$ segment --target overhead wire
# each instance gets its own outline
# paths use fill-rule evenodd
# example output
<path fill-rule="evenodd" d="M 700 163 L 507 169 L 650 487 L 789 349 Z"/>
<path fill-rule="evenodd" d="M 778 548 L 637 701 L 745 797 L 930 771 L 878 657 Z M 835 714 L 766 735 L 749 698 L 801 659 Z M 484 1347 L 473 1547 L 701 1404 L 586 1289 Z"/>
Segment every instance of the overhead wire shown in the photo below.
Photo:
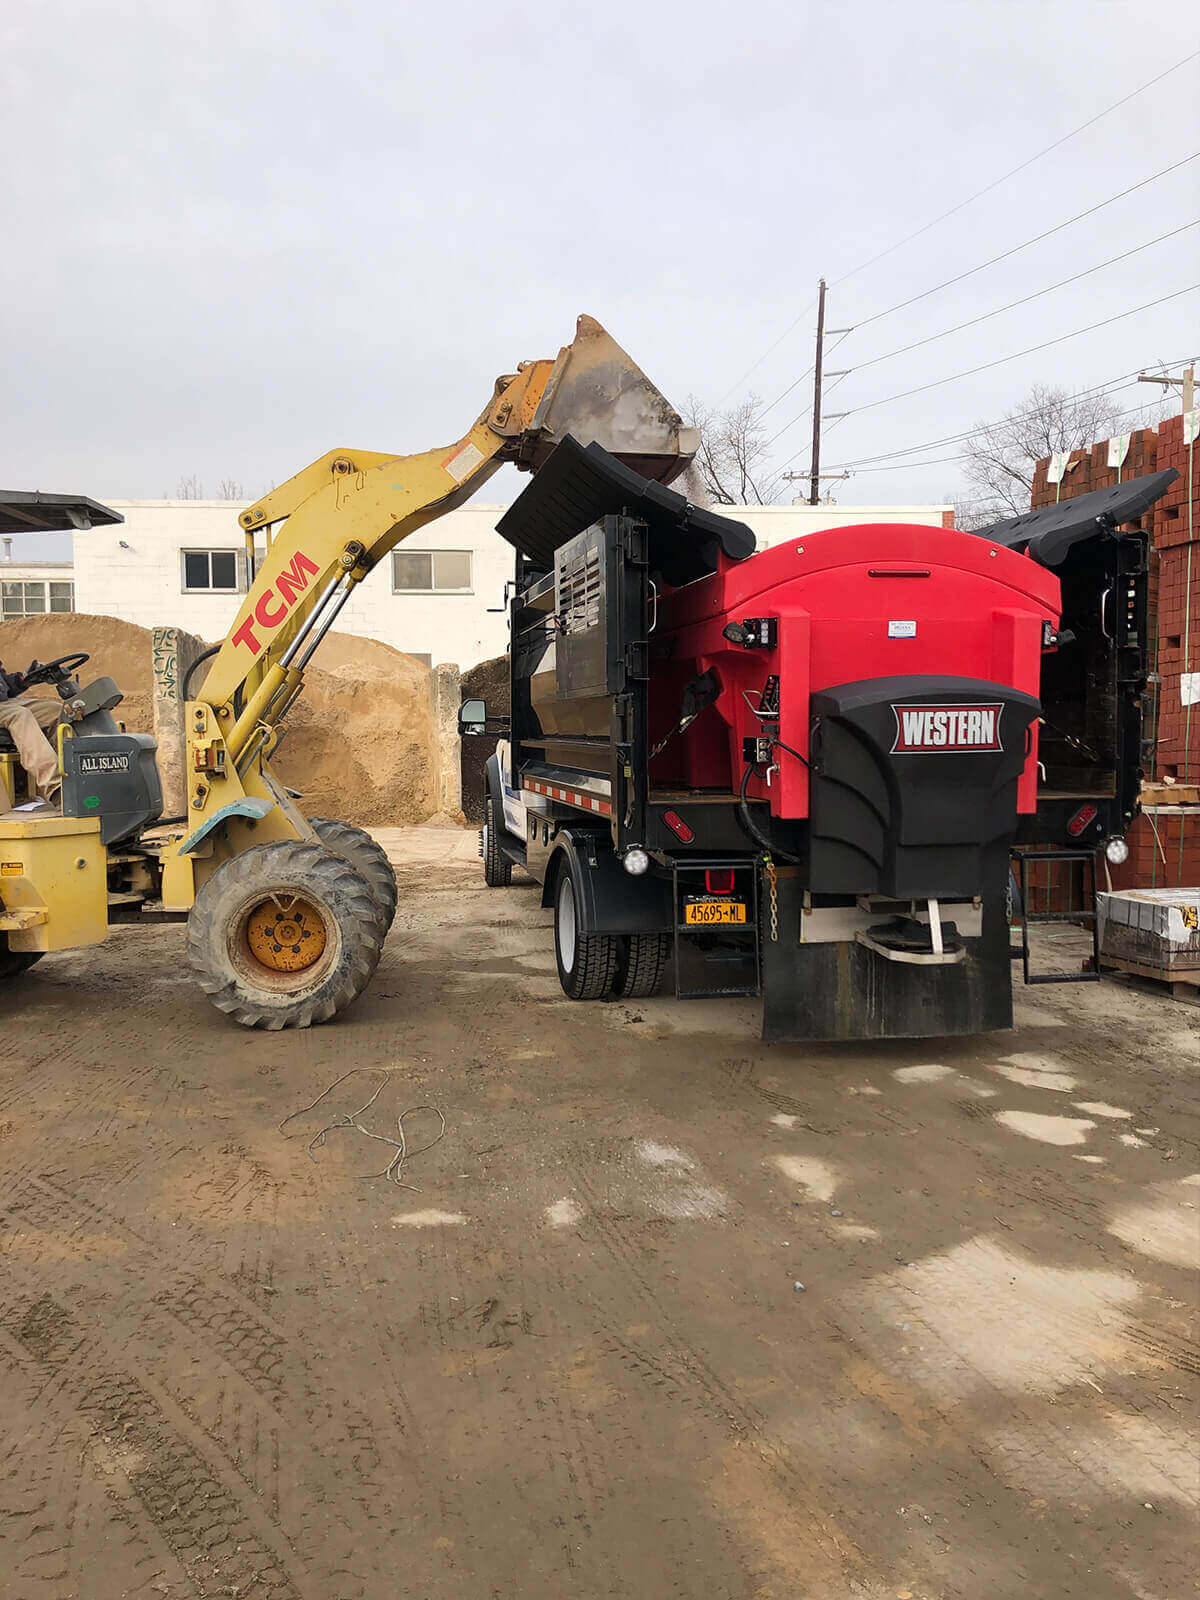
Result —
<path fill-rule="evenodd" d="M 920 293 L 856 321 L 855 326 L 856 331 L 945 289 L 955 285 L 996 264 L 1007 259 L 1100 211 L 1162 177 L 1200 158 L 1200 151 L 1161 169 L 1135 184 L 1034 236 L 967 270 L 930 287 Z"/>
<path fill-rule="evenodd" d="M 1200 225 L 1200 218 L 1197 218 L 1104 261 L 1030 294 L 1020 297 L 990 311 L 888 352 L 858 363 L 853 370 L 859 372 L 899 355 L 905 354 L 976 325 L 1003 313 L 1036 300 L 1093 274 Z"/>
<path fill-rule="evenodd" d="M 1115 102 L 965 199 L 879 253 L 851 269 L 833 282 L 832 286 L 846 281 L 957 213 L 1088 129 L 1105 117 L 1156 85 L 1200 56 L 1199 48 Z"/>
<path fill-rule="evenodd" d="M 1200 48 L 1104 108 L 1090 118 L 947 210 L 886 248 L 863 261 L 832 281 L 831 287 L 845 282 L 956 214 L 1087 130 L 1101 120 L 1200 57 Z M 716 404 L 721 405 L 779 346 L 809 314 L 816 304 L 815 299 L 801 311 L 766 350 L 722 395 Z"/>
<path fill-rule="evenodd" d="M 966 440 L 979 431 L 977 426 L 949 436 L 943 436 L 888 452 L 881 452 L 834 464 L 839 469 L 845 467 L 851 468 L 870 463 L 887 461 L 897 457 Z M 1120 393 L 1123 389 L 1136 386 L 1139 373 L 1146 368 L 1142 366 L 1099 383 L 1073 392 L 1071 400 L 1081 400 L 1102 392 Z M 1198 358 L 1191 356 L 1185 356 L 1172 361 L 1157 361 L 1151 364 L 1164 369 L 1185 365 Z M 1037 414 L 1035 410 L 1017 414 L 1004 420 L 1019 422 Z"/>
<path fill-rule="evenodd" d="M 1134 315 L 1172 301 L 1200 289 L 1200 283 L 1195 283 L 1184 288 L 1057 337 L 996 359 L 907 390 L 866 402 L 850 409 L 847 414 L 857 414 L 905 399 L 999 366 L 1113 324 Z M 799 450 L 781 465 L 786 466 L 800 454 Z"/>

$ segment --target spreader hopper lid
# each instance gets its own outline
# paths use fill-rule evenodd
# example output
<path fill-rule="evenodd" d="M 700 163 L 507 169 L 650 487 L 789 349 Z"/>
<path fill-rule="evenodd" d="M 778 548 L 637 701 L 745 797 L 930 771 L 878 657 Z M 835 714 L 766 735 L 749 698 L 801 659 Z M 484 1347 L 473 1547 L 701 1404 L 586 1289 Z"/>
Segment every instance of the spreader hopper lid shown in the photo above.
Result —
<path fill-rule="evenodd" d="M 717 552 L 737 562 L 755 553 L 755 537 L 746 524 L 691 505 L 685 497 L 641 476 L 595 442 L 585 445 L 570 436 L 561 442 L 497 524 L 497 532 L 534 563 L 549 570 L 558 547 L 606 515 L 624 512 L 645 521 L 649 528 L 649 566 L 667 583 L 676 587 L 717 571 Z"/>
<path fill-rule="evenodd" d="M 1073 545 L 1137 519 L 1159 499 L 1178 475 L 1175 469 L 1166 469 L 1083 495 L 976 530 L 977 536 L 1025 553 L 1044 567 L 1061 566 Z"/>

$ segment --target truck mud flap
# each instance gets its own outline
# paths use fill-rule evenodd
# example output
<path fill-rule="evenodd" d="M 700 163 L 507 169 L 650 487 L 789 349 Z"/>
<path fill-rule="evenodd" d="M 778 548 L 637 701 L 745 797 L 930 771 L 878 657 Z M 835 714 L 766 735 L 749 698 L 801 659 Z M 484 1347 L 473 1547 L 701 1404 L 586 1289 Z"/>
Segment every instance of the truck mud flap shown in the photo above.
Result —
<path fill-rule="evenodd" d="M 800 943 L 799 934 L 802 892 L 794 880 L 779 879 L 779 937 L 762 943 L 763 1039 L 770 1042 L 917 1038 L 976 1033 L 1012 1027 L 1012 1001 L 1008 930 L 1003 901 L 985 902 L 982 937 L 964 940 L 965 958 L 946 965 L 917 965 L 891 960 L 860 943 Z"/>

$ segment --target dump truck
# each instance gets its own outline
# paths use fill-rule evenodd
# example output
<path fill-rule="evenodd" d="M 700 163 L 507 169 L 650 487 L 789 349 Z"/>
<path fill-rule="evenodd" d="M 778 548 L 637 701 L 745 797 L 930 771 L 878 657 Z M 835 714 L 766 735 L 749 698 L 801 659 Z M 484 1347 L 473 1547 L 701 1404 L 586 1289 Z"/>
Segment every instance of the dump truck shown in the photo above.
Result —
<path fill-rule="evenodd" d="M 248 1027 L 306 1027 L 337 1015 L 362 992 L 375 970 L 396 905 L 396 884 L 385 854 L 369 835 L 336 819 L 306 818 L 269 765 L 288 711 L 302 692 L 305 670 L 355 589 L 402 539 L 465 501 L 506 461 L 534 472 L 568 435 L 599 443 L 648 479 L 670 479 L 695 454 L 697 436 L 597 321 L 581 315 L 573 341 L 554 358 L 527 362 L 496 380 L 492 396 L 470 429 L 452 444 L 411 456 L 349 449 L 331 451 L 240 514 L 250 583 L 227 637 L 194 664 L 184 683 L 186 815 L 164 820 L 153 738 L 123 730 L 113 715 L 123 696 L 112 679 L 80 682 L 86 654 L 31 665 L 23 680 L 52 687 L 65 707 L 58 731 L 63 788 L 62 814 L 30 809 L 27 783 L 10 742 L 0 736 L 0 772 L 7 808 L 0 812 L 0 981 L 16 978 L 47 953 L 100 942 L 113 922 L 187 921 L 189 962 L 201 988 L 219 1010 Z"/>
<path fill-rule="evenodd" d="M 698 508 L 589 443 L 565 439 L 497 526 L 517 551 L 510 614 L 510 716 L 499 720 L 478 700 L 462 705 L 462 733 L 502 733 L 488 767 L 481 849 L 486 883 L 501 886 L 520 868 L 536 879 L 553 914 L 556 963 L 562 989 L 573 1000 L 650 996 L 671 968 L 678 997 L 762 996 L 765 1039 L 859 1039 L 968 1033 L 1011 1026 L 1010 853 L 1019 838 L 1084 855 L 1121 836 L 1136 804 L 1139 672 L 1144 683 L 1144 549 L 1116 532 L 1165 489 L 1170 473 L 981 533 L 876 522 L 813 533 L 761 551 L 738 517 Z M 1062 628 L 1063 590 L 1055 569 L 1072 562 L 1074 632 Z"/>

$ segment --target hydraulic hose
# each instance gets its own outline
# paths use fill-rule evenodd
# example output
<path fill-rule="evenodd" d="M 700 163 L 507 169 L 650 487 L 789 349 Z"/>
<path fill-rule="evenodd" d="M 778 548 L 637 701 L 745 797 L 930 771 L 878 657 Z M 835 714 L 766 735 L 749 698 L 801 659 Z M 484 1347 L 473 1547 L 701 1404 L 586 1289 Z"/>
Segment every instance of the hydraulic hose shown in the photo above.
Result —
<path fill-rule="evenodd" d="M 218 644 L 210 647 L 196 657 L 185 673 L 182 686 L 182 695 L 185 702 L 191 698 L 190 693 L 191 684 L 193 675 L 200 666 L 218 653 L 222 646 Z"/>
<path fill-rule="evenodd" d="M 773 845 L 770 839 L 758 826 L 746 801 L 746 792 L 749 780 L 754 770 L 754 763 L 747 763 L 740 786 L 738 805 L 739 818 L 746 832 L 760 847 L 768 857 L 776 857 L 790 864 L 799 864 L 800 858 Z"/>

